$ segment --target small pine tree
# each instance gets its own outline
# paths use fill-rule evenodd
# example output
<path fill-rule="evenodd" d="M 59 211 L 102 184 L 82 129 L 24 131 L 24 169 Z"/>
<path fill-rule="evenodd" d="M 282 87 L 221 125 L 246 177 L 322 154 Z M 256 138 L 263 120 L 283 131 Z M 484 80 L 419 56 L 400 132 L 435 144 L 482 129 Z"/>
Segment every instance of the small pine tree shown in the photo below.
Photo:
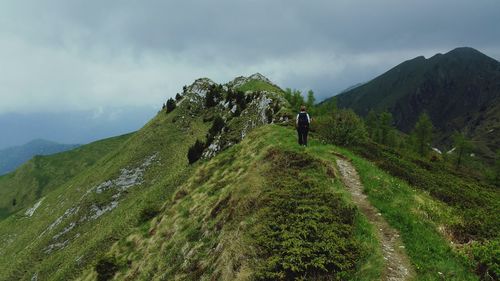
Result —
<path fill-rule="evenodd" d="M 179 101 L 183 98 L 182 97 L 178 92 L 175 97 L 176 102 L 177 101 Z"/>
<path fill-rule="evenodd" d="M 378 118 L 376 113 L 372 110 L 370 110 L 366 118 L 366 126 L 368 134 L 368 136 L 374 141 L 378 141 L 376 140 L 377 128 L 379 127 L 378 122 Z"/>
<path fill-rule="evenodd" d="M 207 135 L 207 145 L 211 144 L 215 136 L 220 132 L 221 132 L 225 125 L 225 123 L 223 119 L 219 116 L 216 116 L 213 121 L 212 126 L 209 130 L 208 134 Z"/>
<path fill-rule="evenodd" d="M 292 104 L 292 92 L 291 88 L 286 88 L 285 91 L 284 96 L 286 100 L 290 103 L 291 106 Z"/>
<path fill-rule="evenodd" d="M 235 99 L 235 94 L 232 88 L 229 88 L 226 95 L 226 101 L 229 102 L 230 102 Z"/>
<path fill-rule="evenodd" d="M 15 197 L 12 201 L 12 206 L 16 206 L 17 205 L 17 201 Z"/>
<path fill-rule="evenodd" d="M 379 117 L 378 127 L 379 131 L 379 142 L 385 145 L 393 145 L 394 143 L 394 138 L 393 140 L 394 135 L 393 118 L 391 113 L 387 112 L 382 112 Z"/>
<path fill-rule="evenodd" d="M 167 101 L 166 108 L 166 112 L 168 113 L 174 110 L 176 106 L 176 101 L 175 103 L 174 99 L 170 98 Z"/>
<path fill-rule="evenodd" d="M 419 118 L 417 122 L 413 131 L 414 138 L 416 143 L 416 149 L 418 153 L 422 156 L 426 155 L 430 149 L 429 145 L 432 141 L 433 127 L 432 123 L 429 117 L 426 113 L 422 113 Z"/>
<path fill-rule="evenodd" d="M 498 150 L 497 151 L 496 156 L 494 169 L 495 171 L 495 179 L 496 183 L 500 184 L 500 149 Z"/>
<path fill-rule="evenodd" d="M 305 103 L 304 99 L 300 90 L 294 90 L 292 96 L 292 108 L 296 109 L 300 108 L 301 105 L 305 105 Z"/>
<path fill-rule="evenodd" d="M 332 108 L 330 109 L 334 112 L 338 110 L 338 100 L 337 96 L 334 96 L 332 99 L 330 108 Z"/>
<path fill-rule="evenodd" d="M 462 163 L 463 158 L 471 151 L 473 147 L 471 142 L 465 138 L 465 135 L 461 133 L 455 132 L 452 137 L 455 149 L 457 153 L 457 157 L 456 168 L 458 169 Z"/>
<path fill-rule="evenodd" d="M 222 97 L 222 85 L 211 85 L 205 96 L 205 106 L 209 108 L 214 106 L 217 105 L 217 104 Z"/>
<path fill-rule="evenodd" d="M 195 144 L 189 148 L 187 156 L 190 165 L 191 164 L 195 162 L 201 158 L 205 145 L 202 141 L 198 140 L 196 140 Z"/>
<path fill-rule="evenodd" d="M 244 110 L 246 108 L 247 104 L 246 98 L 244 93 L 242 91 L 238 91 L 233 95 L 235 95 L 235 99 L 237 106 L 237 111 L 240 112 Z"/>
<path fill-rule="evenodd" d="M 215 136 L 217 134 L 222 130 L 225 125 L 225 123 L 223 119 L 219 116 L 216 116 L 213 121 L 212 126 L 209 130 L 209 133 Z"/>
<path fill-rule="evenodd" d="M 311 90 L 309 90 L 307 96 L 307 101 L 306 103 L 309 111 L 311 111 L 312 110 L 316 100 L 314 96 L 314 92 Z"/>
<path fill-rule="evenodd" d="M 296 109 L 296 110 L 302 105 L 306 105 L 304 98 L 300 90 L 293 90 L 289 88 L 286 88 L 284 96 L 286 100 L 290 103 L 291 108 Z"/>

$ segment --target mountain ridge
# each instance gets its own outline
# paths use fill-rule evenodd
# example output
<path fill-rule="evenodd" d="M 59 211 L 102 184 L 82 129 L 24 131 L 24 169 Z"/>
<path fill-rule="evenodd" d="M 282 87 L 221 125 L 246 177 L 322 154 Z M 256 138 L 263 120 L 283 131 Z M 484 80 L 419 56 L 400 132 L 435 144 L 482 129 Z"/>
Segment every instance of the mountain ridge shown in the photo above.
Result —
<path fill-rule="evenodd" d="M 13 173 L 0 178 L 0 193 L 18 183 L 16 189 L 38 180 L 50 187 L 46 191 L 22 201 L 24 205 L 0 223 L 0 280 L 303 280 L 380 280 L 387 276 L 392 266 L 400 263 L 383 264 L 394 245 L 382 242 L 373 228 L 376 224 L 356 208 L 345 183 L 357 171 L 367 196 L 380 213 L 372 209 L 373 216 L 383 216 L 394 229 L 389 235 L 400 233 L 417 280 L 476 280 L 471 268 L 450 244 L 448 233 L 465 233 L 460 237 L 496 238 L 494 215 L 485 216 L 487 223 L 466 221 L 460 210 L 443 202 L 472 203 L 435 182 L 417 181 L 423 188 L 417 188 L 376 168 L 375 162 L 365 160 L 346 149 L 325 143 L 312 134 L 309 147 L 297 146 L 292 111 L 280 88 L 257 76 L 234 88 L 202 77 L 183 89 L 169 109 L 162 110 L 138 131 L 126 136 L 106 140 L 53 156 L 38 157 L 44 164 L 29 162 Z M 398 168 L 408 165 L 411 180 L 416 166 L 425 174 L 431 163 L 400 158 Z M 335 161 L 340 158 L 352 161 L 352 167 L 341 173 Z M 453 187 L 473 190 L 453 175 L 449 175 L 457 185 Z M 480 202 L 494 202 L 495 194 L 489 190 Z M 373 156 L 388 151 L 367 149 Z M 494 225 L 490 232 L 485 231 L 489 225 Z M 59 161 L 67 155 L 69 162 Z M 471 230 L 466 226 L 482 226 Z"/>
<path fill-rule="evenodd" d="M 259 89 L 240 92 L 227 89 L 207 79 L 198 79 L 185 89 L 173 112 L 161 111 L 140 130 L 124 140 L 120 140 L 105 154 L 75 176 L 63 181 L 50 192 L 28 200 L 30 205 L 0 221 L 0 270 L 3 274 L 0 280 L 40 278 L 66 279 L 79 273 L 78 268 L 91 266 L 101 249 L 110 245 L 109 237 L 125 234 L 136 226 L 143 211 L 157 206 L 169 198 L 180 184 L 188 178 L 196 166 L 188 163 L 188 151 L 196 141 L 202 141 L 206 153 L 203 159 L 209 159 L 242 140 L 254 129 L 271 122 L 282 123 L 289 119 L 283 107 L 286 101 L 280 93 Z M 219 118 L 223 120 L 223 128 L 211 129 Z M 31 266 L 33 260 L 41 259 L 35 268 Z M 27 172 L 37 174 L 37 170 Z M 55 180 L 49 177 L 48 182 Z M 65 264 L 62 268 L 57 264 Z"/>
<path fill-rule="evenodd" d="M 34 139 L 22 145 L 5 148 L 0 150 L 0 175 L 7 173 L 14 170 L 26 161 L 37 155 L 48 155 L 66 151 L 76 148 L 81 145 L 77 144 L 62 144 L 47 140 L 43 139 Z"/>
<path fill-rule="evenodd" d="M 350 108 L 362 116 L 366 116 L 371 109 L 376 112 L 389 111 L 393 115 L 396 127 L 405 133 L 409 133 L 415 124 L 418 116 L 424 112 L 428 113 L 437 130 L 435 145 L 443 147 L 450 147 L 452 132 L 459 131 L 465 134 L 474 141 L 478 143 L 477 150 L 485 157 L 492 159 L 496 149 L 500 148 L 500 125 L 498 121 L 500 109 L 500 62 L 493 59 L 472 48 L 462 47 L 451 50 L 445 54 L 437 54 L 427 59 L 421 56 L 406 61 L 394 67 L 361 86 L 336 96 L 339 107 Z M 327 99 L 322 104 L 328 104 L 332 99 Z"/>

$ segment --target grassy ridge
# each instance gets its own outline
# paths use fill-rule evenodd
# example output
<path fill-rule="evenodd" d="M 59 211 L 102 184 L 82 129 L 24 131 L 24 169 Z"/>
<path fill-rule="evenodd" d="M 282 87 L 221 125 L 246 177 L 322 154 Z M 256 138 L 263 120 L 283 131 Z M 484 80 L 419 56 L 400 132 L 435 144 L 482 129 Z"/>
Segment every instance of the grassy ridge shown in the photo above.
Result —
<path fill-rule="evenodd" d="M 208 126 L 196 117 L 189 117 L 180 122 L 172 123 L 173 117 L 184 112 L 180 109 L 174 114 L 167 115 L 163 112 L 150 122 L 141 130 L 125 141 L 123 145 L 95 163 L 93 167 L 85 171 L 47 195 L 39 208 L 30 219 L 19 214 L 10 217 L 0 223 L 1 254 L 0 259 L 0 280 L 9 280 L 30 279 L 37 272 L 39 279 L 66 280 L 77 273 L 89 263 L 94 262 L 97 255 L 115 240 L 129 232 L 137 223 L 140 212 L 147 207 L 163 202 L 185 178 L 189 170 L 186 155 L 188 149 L 195 139 L 204 137 Z M 97 220 L 89 219 L 95 212 L 95 208 L 108 208 L 114 194 L 107 192 L 86 194 L 88 190 L 108 180 L 115 179 L 120 175 L 123 168 L 133 169 L 139 166 L 149 157 L 156 154 L 161 163 L 155 162 L 144 172 L 142 185 L 128 189 L 113 211 L 104 215 Z M 56 251 L 46 252 L 50 245 L 60 245 L 64 246 Z M 48 227 L 51 223 L 57 222 L 61 217 L 61 222 L 52 229 Z"/>
<path fill-rule="evenodd" d="M 277 126 L 267 126 L 252 132 L 240 145 L 234 146 L 208 162 L 201 164 L 187 181 L 163 207 L 160 215 L 137 229 L 127 239 L 116 242 L 105 257 L 116 262 L 118 270 L 117 279 L 157 280 L 164 279 L 195 280 L 214 277 L 219 280 L 236 280 L 297 278 L 304 272 L 319 279 L 326 272 L 337 272 L 332 278 L 355 280 L 376 280 L 380 278 L 383 261 L 378 243 L 368 222 L 358 213 L 353 217 L 348 208 L 350 197 L 332 167 L 336 157 L 330 152 L 340 151 L 354 160 L 371 201 L 381 211 L 391 224 L 401 232 L 413 265 L 417 268 L 416 280 L 478 280 L 466 265 L 465 260 L 452 250 L 444 232 L 439 231 L 446 222 L 461 220 L 454 210 L 430 196 L 387 174 L 368 162 L 346 150 L 312 141 L 310 147 L 304 149 L 295 145 L 295 134 L 293 130 Z M 341 271 L 337 271 L 327 263 L 320 266 L 329 252 L 306 252 L 314 248 L 314 229 L 321 230 L 321 235 L 333 235 L 323 241 L 336 240 L 335 247 L 347 249 L 351 246 L 351 255 L 341 255 L 344 262 L 356 257 L 357 263 L 347 262 Z M 330 202 L 335 205 L 334 216 L 341 220 L 354 220 L 343 227 L 333 222 L 345 236 L 338 241 L 333 233 L 313 226 Z M 80 280 L 93 280 L 98 276 L 94 268 L 88 268 Z M 293 167 L 297 161 L 305 161 L 306 169 L 297 172 Z M 288 232 L 301 225 L 304 233 L 298 236 Z M 307 208 L 308 204 L 323 196 L 329 197 L 314 203 L 315 208 Z M 327 260 L 334 264 L 339 256 L 333 255 Z M 293 193 L 306 192 L 293 200 Z M 289 209 L 291 203 L 301 207 Z M 307 257 L 318 257 L 312 263 Z M 318 189 L 303 189 L 308 185 Z"/>
<path fill-rule="evenodd" d="M 371 280 L 353 277 L 356 268 L 370 276 L 378 275 L 381 269 L 367 258 L 377 251 L 369 226 L 353 209 L 331 163 L 313 158 L 295 145 L 295 134 L 290 130 L 277 126 L 265 126 L 251 132 L 242 143 L 234 146 L 207 162 L 198 164 L 193 174 L 163 206 L 159 215 L 136 229 L 128 238 L 116 242 L 102 259 L 112 261 L 116 266 L 107 268 L 117 270 L 116 280 L 209 280 L 227 280 L 278 279 L 299 277 L 305 274 L 343 279 L 349 276 L 355 280 Z M 286 173 L 287 169 L 278 170 L 287 164 L 295 165 L 306 160 L 311 169 L 304 170 L 296 169 L 290 174 Z M 94 280 L 98 275 L 96 268 L 88 268 L 79 280 Z M 281 220 L 283 228 L 277 230 L 274 225 Z M 319 251 L 307 252 L 313 244 Z M 297 227 L 302 229 L 300 236 L 294 232 Z M 311 183 L 309 176 L 312 172 L 316 179 Z M 277 183 L 282 181 L 288 183 L 286 187 Z M 283 237 L 282 241 L 275 239 L 275 235 Z M 301 258 L 292 258 L 301 254 Z M 318 204 L 323 206 L 317 209 Z"/>
<path fill-rule="evenodd" d="M 43 196 L 33 207 L 38 206 L 31 217 L 19 212 L 0 222 L 0 280 L 30 279 L 36 275 L 39 279 L 65 280 L 79 276 L 82 270 L 94 267 L 106 250 L 116 241 L 126 236 L 144 221 L 145 217 L 151 216 L 163 202 L 167 202 L 177 188 L 184 183 L 193 171 L 186 158 L 189 147 L 197 140 L 204 140 L 211 125 L 210 119 L 205 117 L 221 114 L 231 117 L 232 113 L 221 102 L 212 107 L 204 107 L 204 97 L 188 91 L 185 95 L 185 102 L 180 103 L 174 111 L 167 114 L 163 111 L 116 149 L 102 157 L 90 167 Z M 262 113 L 267 113 L 265 108 L 258 103 L 259 98 L 257 94 L 251 94 L 246 98 L 253 99 L 242 114 L 234 117 L 242 120 L 242 127 L 234 126 L 224 129 L 239 131 L 241 136 L 247 133 L 262 122 Z"/>
<path fill-rule="evenodd" d="M 82 172 L 108 153 L 118 147 L 129 138 L 131 134 L 110 138 L 79 147 L 73 150 L 48 156 L 36 156 L 24 164 L 15 171 L 6 175 L 0 177 L 0 219 L 34 204 L 37 200 L 65 183 Z M 15 198 L 15 205 L 12 203 Z"/>

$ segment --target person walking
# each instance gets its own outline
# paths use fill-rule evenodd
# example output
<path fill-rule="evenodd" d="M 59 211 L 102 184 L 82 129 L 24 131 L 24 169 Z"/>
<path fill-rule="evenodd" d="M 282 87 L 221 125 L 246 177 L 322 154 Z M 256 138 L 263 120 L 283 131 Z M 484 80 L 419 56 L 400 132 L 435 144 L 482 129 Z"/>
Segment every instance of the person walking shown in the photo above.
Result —
<path fill-rule="evenodd" d="M 300 113 L 297 114 L 296 121 L 296 127 L 298 134 L 298 141 L 299 145 L 307 146 L 307 138 L 311 119 L 309 115 L 306 111 L 306 108 L 303 104 L 300 108 Z"/>

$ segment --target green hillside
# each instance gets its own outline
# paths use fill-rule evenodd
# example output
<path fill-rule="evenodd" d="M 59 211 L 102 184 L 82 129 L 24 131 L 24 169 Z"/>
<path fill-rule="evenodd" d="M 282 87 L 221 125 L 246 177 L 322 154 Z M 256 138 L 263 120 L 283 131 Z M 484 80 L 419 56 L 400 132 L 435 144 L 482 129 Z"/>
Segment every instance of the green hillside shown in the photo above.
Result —
<path fill-rule="evenodd" d="M 62 144 L 40 139 L 37 139 L 25 144 L 21 146 L 17 146 L 4 149 L 0 149 L 0 176 L 14 170 L 18 167 L 23 163 L 31 158 L 36 155 L 48 155 L 57 153 L 73 149 L 79 146 L 78 145 Z"/>
<path fill-rule="evenodd" d="M 42 193 L 31 198 L 31 203 L 0 222 L 0 280 L 383 280 L 388 278 L 390 267 L 379 230 L 355 202 L 335 161 L 346 158 L 356 169 L 368 200 L 379 212 L 372 215 L 383 217 L 404 243 L 399 250 L 407 254 L 411 271 L 404 280 L 477 280 L 498 274 L 498 229 L 499 193 L 490 187 L 476 184 L 466 176 L 435 167 L 423 160 L 394 155 L 387 148 L 369 145 L 343 148 L 323 143 L 313 134 L 308 148 L 298 146 L 283 91 L 260 74 L 240 77 L 222 86 L 204 77 L 185 87 L 172 109 L 163 110 L 136 133 L 92 144 L 67 153 L 43 158 L 48 164 L 18 169 L 9 180 L 20 190 L 25 179 L 20 171 L 26 168 L 26 181 L 33 181 L 40 172 L 48 176 Z M 458 186 L 447 190 L 447 181 Z M 437 177 L 434 170 L 444 173 L 443 177 Z"/>
<path fill-rule="evenodd" d="M 33 205 L 36 201 L 76 176 L 95 163 L 110 151 L 115 149 L 130 137 L 130 135 L 124 135 L 122 136 L 106 139 L 82 146 L 73 150 L 48 156 L 37 156 L 25 163 L 15 171 L 6 175 L 0 176 L 0 219 L 1 219 L 17 211 Z"/>
<path fill-rule="evenodd" d="M 420 190 L 416 189 L 378 169 L 372 164 L 343 149 L 313 141 L 310 148 L 301 148 L 295 145 L 295 131 L 285 127 L 268 125 L 252 132 L 244 141 L 197 167 L 193 173 L 162 206 L 158 215 L 140 225 L 125 238 L 116 242 L 91 266 L 86 269 L 79 280 L 93 280 L 111 271 L 116 280 L 214 280 L 293 280 L 302 276 L 307 280 L 380 280 L 383 263 L 378 243 L 370 225 L 352 204 L 335 166 L 335 154 L 339 151 L 353 158 L 364 182 L 369 183 L 367 190 L 370 197 L 401 233 L 417 271 L 415 280 L 477 280 L 462 258 L 455 252 L 440 231 L 440 227 L 448 220 L 459 220 L 459 213 Z"/>
<path fill-rule="evenodd" d="M 407 134 L 412 130 L 420 114 L 424 112 L 428 113 L 436 129 L 435 145 L 442 149 L 451 150 L 451 136 L 453 132 L 460 131 L 474 141 L 477 152 L 491 160 L 500 146 L 500 62 L 493 59 L 471 48 L 457 48 L 445 54 L 437 54 L 427 59 L 419 57 L 403 62 L 385 73 L 360 86 L 335 96 L 339 107 L 352 109 L 362 116 L 366 116 L 372 109 L 376 112 L 389 111 L 393 115 L 396 127 Z M 323 106 L 328 106 L 333 100 L 329 99 L 323 102 Z"/>
<path fill-rule="evenodd" d="M 206 280 L 247 280 L 256 273 L 259 279 L 291 278 L 295 275 L 289 266 L 295 263 L 303 273 L 316 271 L 318 277 L 338 271 L 344 277 L 354 272 L 357 260 L 368 255 L 355 238 L 355 231 L 364 231 L 356 220 L 356 212 L 347 201 L 340 182 L 331 171 L 335 168 L 330 164 L 305 154 L 294 146 L 294 140 L 290 130 L 274 126 L 266 126 L 253 131 L 242 143 L 234 146 L 209 161 L 197 166 L 191 177 L 178 187 L 176 191 L 164 204 L 159 215 L 139 226 L 137 230 L 126 238 L 114 244 L 101 260 L 114 261 L 120 269 L 116 279 L 160 280 Z M 273 246 L 275 235 L 288 236 L 290 247 L 281 249 L 278 243 Z M 98 274 L 93 267 L 88 267 L 81 280 L 94 280 Z M 325 243 L 329 243 L 330 251 L 321 250 Z M 289 204 L 297 204 L 298 211 L 293 212 L 294 208 Z M 303 260 L 297 263 L 290 260 L 294 258 Z M 266 232 L 277 227 L 276 232 Z M 315 175 L 314 179 L 310 178 L 311 173 Z"/>
<path fill-rule="evenodd" d="M 163 110 L 142 129 L 131 136 L 120 145 L 73 178 L 65 180 L 60 176 L 50 180 L 54 186 L 53 191 L 43 196 L 28 210 L 24 210 L 9 217 L 0 223 L 0 264 L 1 280 L 30 279 L 36 271 L 39 276 L 50 276 L 55 279 L 65 279 L 78 273 L 78 268 L 95 261 L 93 257 L 109 245 L 113 240 L 121 237 L 137 224 L 143 210 L 163 203 L 175 189 L 193 171 L 186 158 L 188 150 L 197 139 L 206 142 L 211 139 L 210 145 L 206 147 L 204 157 L 209 158 L 220 150 L 239 141 L 254 128 L 271 121 L 280 116 L 279 110 L 286 101 L 277 94 L 269 92 L 247 92 L 240 101 L 237 97 L 228 97 L 225 92 L 218 92 L 215 105 L 207 106 L 206 96 L 211 91 L 219 91 L 213 82 L 206 79 L 200 79 L 187 88 L 174 111 L 167 114 Z M 213 122 L 216 116 L 222 117 L 224 121 L 223 132 L 219 131 L 212 132 Z M 20 186 L 23 179 L 12 180 Z M 39 172 L 36 167 L 30 177 Z M 210 139 L 206 134 L 211 131 Z"/>

